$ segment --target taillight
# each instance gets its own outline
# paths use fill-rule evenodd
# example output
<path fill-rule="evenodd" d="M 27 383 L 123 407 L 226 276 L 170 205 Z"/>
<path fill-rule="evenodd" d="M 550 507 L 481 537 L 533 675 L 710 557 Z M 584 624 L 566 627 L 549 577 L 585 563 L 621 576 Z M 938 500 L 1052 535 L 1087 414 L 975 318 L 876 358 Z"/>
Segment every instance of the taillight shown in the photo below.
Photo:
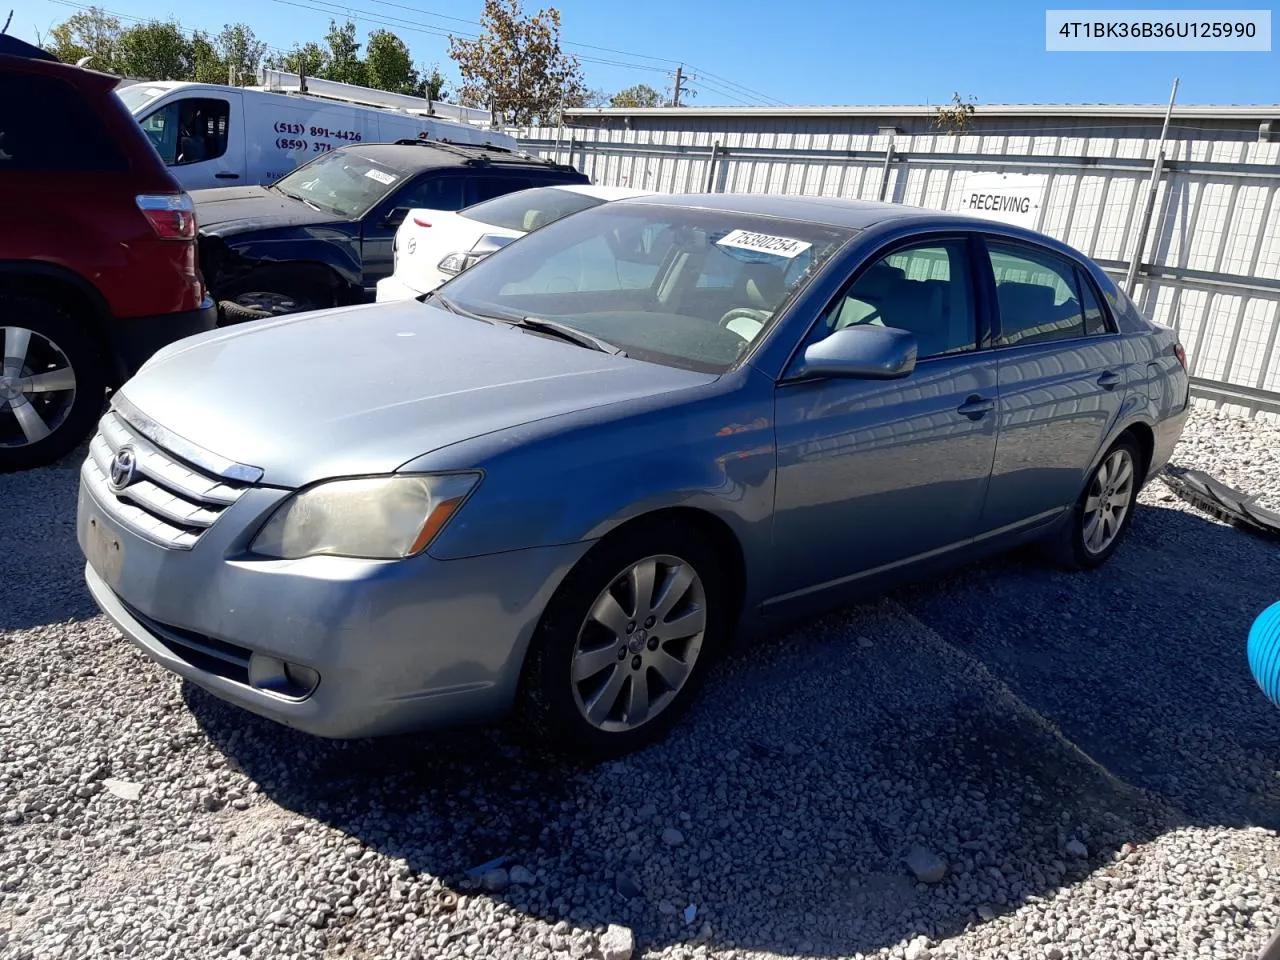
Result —
<path fill-rule="evenodd" d="M 1185 372 L 1188 368 L 1187 363 L 1187 359 L 1184 347 L 1181 343 L 1175 343 L 1174 348 L 1175 355 Z"/>
<path fill-rule="evenodd" d="M 192 240 L 196 235 L 196 220 L 194 212 L 194 205 L 189 195 L 184 192 L 179 194 L 141 195 L 136 197 L 137 206 L 147 219 L 158 237 L 163 239 Z"/>
<path fill-rule="evenodd" d="M 413 221 L 417 226 L 425 228 L 429 228 L 433 225 L 414 216 Z"/>

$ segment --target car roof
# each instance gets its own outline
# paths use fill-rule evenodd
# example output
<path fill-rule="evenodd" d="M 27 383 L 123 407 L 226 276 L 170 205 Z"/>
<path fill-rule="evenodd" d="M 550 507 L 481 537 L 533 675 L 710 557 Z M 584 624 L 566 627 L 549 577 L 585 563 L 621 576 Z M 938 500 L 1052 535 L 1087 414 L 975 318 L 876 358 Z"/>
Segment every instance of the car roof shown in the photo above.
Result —
<path fill-rule="evenodd" d="M 537 158 L 527 158 L 504 150 L 488 149 L 481 146 L 449 142 L 437 144 L 429 140 L 418 143 L 390 143 L 364 142 L 340 147 L 339 151 L 352 153 L 405 173 L 416 173 L 423 170 L 467 166 L 472 170 L 526 169 L 531 168 L 559 172 L 568 172 L 567 168 L 557 166 Z M 484 163 L 484 157 L 494 161 L 491 167 Z M 469 163 L 476 160 L 480 163 Z"/>
<path fill-rule="evenodd" d="M 601 186 L 592 184 L 559 184 L 537 189 L 553 189 L 571 192 L 610 201 L 653 195 L 653 191 L 622 187 Z"/>
<path fill-rule="evenodd" d="M 907 219 L 934 220 L 944 223 L 956 222 L 971 226 L 981 219 L 972 216 L 898 204 L 829 197 L 790 196 L 757 194 L 687 194 L 652 195 L 639 202 L 672 205 L 806 221 L 854 229 L 864 229 L 886 221 Z"/>
<path fill-rule="evenodd" d="M 41 48 L 28 43 L 14 36 L 6 34 L 0 34 L 0 55 L 4 55 L 36 60 L 50 61 L 55 63 L 59 62 L 58 58 L 51 53 Z"/>

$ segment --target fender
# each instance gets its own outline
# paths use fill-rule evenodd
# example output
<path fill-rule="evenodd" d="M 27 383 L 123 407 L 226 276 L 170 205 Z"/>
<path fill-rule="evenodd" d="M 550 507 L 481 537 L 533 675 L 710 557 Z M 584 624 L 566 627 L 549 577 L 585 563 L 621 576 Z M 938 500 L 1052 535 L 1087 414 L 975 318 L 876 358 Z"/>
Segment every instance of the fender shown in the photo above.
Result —
<path fill-rule="evenodd" d="M 351 290 L 361 290 L 363 271 L 359 235 L 332 225 L 314 225 L 261 233 L 224 237 L 201 233 L 200 238 L 200 262 L 208 283 L 214 294 L 266 267 L 289 265 L 319 267 L 335 277 L 347 296 Z"/>
<path fill-rule="evenodd" d="M 60 287 L 69 290 L 85 311 L 84 318 L 109 364 L 109 379 L 114 387 L 128 377 L 116 346 L 112 328 L 113 316 L 107 301 L 95 285 L 75 271 L 60 264 L 38 260 L 0 261 L 0 286 L 25 292 L 29 284 L 47 290 L 51 287 Z"/>
<path fill-rule="evenodd" d="M 748 608 L 767 583 L 776 466 L 772 381 L 749 367 L 709 384 L 510 428 L 428 454 L 400 467 L 403 472 L 479 469 L 485 473 L 478 487 L 428 551 L 440 561 L 532 547 L 596 541 L 627 522 L 666 508 L 683 507 L 699 510 L 722 521 L 737 539 L 747 561 L 745 598 Z M 680 405 L 680 434 L 672 436 L 670 408 Z M 749 380 L 746 390 L 734 387 Z"/>

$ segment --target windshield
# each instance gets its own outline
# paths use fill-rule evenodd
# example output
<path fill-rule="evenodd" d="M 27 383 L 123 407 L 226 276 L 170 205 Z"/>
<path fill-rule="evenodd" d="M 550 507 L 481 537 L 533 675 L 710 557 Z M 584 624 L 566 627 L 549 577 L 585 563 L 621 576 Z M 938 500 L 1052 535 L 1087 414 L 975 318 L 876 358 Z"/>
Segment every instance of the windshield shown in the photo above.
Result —
<path fill-rule="evenodd" d="M 544 227 L 484 259 L 439 289 L 448 304 L 468 313 L 512 321 L 530 317 L 557 321 L 617 346 L 633 357 L 706 372 L 725 372 L 769 326 L 788 297 L 856 233 L 851 229 L 751 215 L 627 201 L 598 205 Z"/>
<path fill-rule="evenodd" d="M 488 225 L 518 231 L 529 232 L 576 212 L 603 203 L 603 199 L 554 187 L 541 187 L 519 191 L 478 203 L 459 211 L 459 215 Z"/>
<path fill-rule="evenodd" d="M 402 171 L 374 161 L 351 150 L 338 150 L 324 155 L 297 169 L 274 183 L 275 187 L 290 196 L 349 219 L 360 218 L 385 197 L 400 183 L 404 176 Z"/>
<path fill-rule="evenodd" d="M 118 88 L 114 91 L 124 103 L 131 114 L 135 114 L 142 108 L 166 92 L 166 88 L 148 85 L 144 83 L 137 83 L 122 88 Z"/>

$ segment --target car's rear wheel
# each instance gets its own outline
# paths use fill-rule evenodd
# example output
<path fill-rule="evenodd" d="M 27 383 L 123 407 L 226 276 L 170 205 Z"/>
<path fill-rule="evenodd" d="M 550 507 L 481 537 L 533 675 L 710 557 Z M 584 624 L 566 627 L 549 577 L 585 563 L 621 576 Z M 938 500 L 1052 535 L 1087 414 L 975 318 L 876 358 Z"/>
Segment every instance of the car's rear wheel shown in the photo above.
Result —
<path fill-rule="evenodd" d="M 3 358 L 0 367 L 0 472 L 25 469 L 49 463 L 71 452 L 89 433 L 105 402 L 106 378 L 104 362 L 85 327 L 60 307 L 31 297 L 0 294 L 0 345 Z"/>
<path fill-rule="evenodd" d="M 1107 452 L 1090 476 L 1066 526 L 1061 533 L 1058 548 L 1059 557 L 1069 566 L 1079 569 L 1093 569 L 1105 563 L 1118 547 L 1131 522 L 1140 487 L 1143 458 L 1137 444 L 1127 437 L 1122 437 Z"/>
<path fill-rule="evenodd" d="M 617 756 L 661 738 L 688 708 L 732 622 L 727 586 L 716 551 L 695 530 L 662 522 L 651 528 L 632 528 L 599 544 L 570 574 L 554 596 L 535 634 L 523 677 L 522 705 L 530 728 L 546 745 L 593 757 Z"/>

